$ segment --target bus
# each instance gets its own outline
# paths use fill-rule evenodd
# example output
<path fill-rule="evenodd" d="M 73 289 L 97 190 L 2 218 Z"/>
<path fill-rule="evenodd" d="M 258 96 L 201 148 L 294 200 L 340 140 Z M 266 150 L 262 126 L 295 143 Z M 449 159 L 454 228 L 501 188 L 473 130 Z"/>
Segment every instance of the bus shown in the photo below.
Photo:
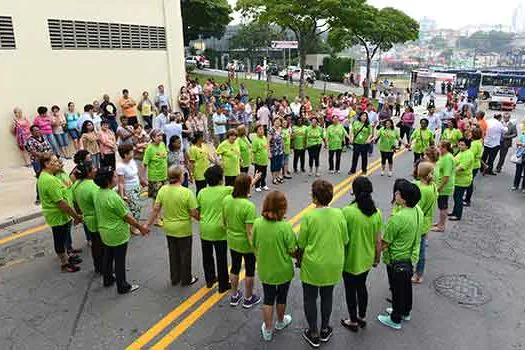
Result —
<path fill-rule="evenodd" d="M 507 72 L 489 71 L 479 71 L 475 72 L 469 71 L 465 71 L 456 73 L 455 87 L 455 91 L 466 92 L 469 98 L 479 97 L 485 100 L 490 98 L 495 89 L 508 88 L 513 89 L 518 97 L 518 101 L 525 101 L 525 72 L 515 72 L 511 73 Z"/>

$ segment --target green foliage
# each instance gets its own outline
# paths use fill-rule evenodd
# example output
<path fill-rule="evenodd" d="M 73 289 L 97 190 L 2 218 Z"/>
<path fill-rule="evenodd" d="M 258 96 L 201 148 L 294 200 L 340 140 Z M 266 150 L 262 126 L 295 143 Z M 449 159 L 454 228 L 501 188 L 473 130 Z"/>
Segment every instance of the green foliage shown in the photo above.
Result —
<path fill-rule="evenodd" d="M 447 40 L 441 37 L 435 37 L 430 40 L 429 45 L 434 48 L 439 49 L 444 49 L 448 47 Z"/>
<path fill-rule="evenodd" d="M 342 82 L 344 79 L 344 75 L 352 71 L 354 66 L 355 61 L 351 58 L 335 57 L 324 57 L 323 62 L 322 73 L 330 75 L 330 81 L 337 81 Z"/>
<path fill-rule="evenodd" d="M 265 23 L 251 22 L 246 25 L 242 25 L 238 32 L 231 40 L 231 47 L 234 49 L 245 49 L 248 56 L 252 55 L 257 49 L 265 49 L 269 47 L 272 41 L 279 40 L 284 40 L 285 36 L 282 30 L 280 30 L 275 26 Z"/>
<path fill-rule="evenodd" d="M 510 47 L 514 38 L 514 34 L 498 31 L 493 31 L 487 32 L 479 31 L 474 33 L 469 37 L 463 37 L 458 40 L 458 46 L 461 48 L 471 49 L 475 49 L 481 52 L 502 52 L 507 51 Z"/>
<path fill-rule="evenodd" d="M 232 9 L 227 0 L 181 0 L 181 8 L 183 23 L 184 44 L 188 45 L 191 40 L 198 39 L 200 34 L 204 39 L 213 36 L 219 38 L 224 34 L 226 27 L 232 20 L 231 14 Z"/>

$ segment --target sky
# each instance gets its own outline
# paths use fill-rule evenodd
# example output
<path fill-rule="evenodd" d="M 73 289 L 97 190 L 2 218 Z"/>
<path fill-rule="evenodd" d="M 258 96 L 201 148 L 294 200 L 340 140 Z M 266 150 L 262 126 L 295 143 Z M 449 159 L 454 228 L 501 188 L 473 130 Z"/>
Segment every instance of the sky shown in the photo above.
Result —
<path fill-rule="evenodd" d="M 489 24 L 487 25 L 500 24 L 510 26 L 513 14 L 515 8 L 522 4 L 525 10 L 525 0 L 497 0 L 497 2 L 478 0 L 434 0 L 430 2 L 423 0 L 368 0 L 368 3 L 379 8 L 390 6 L 395 7 L 403 11 L 418 21 L 424 17 L 428 17 L 433 19 L 437 22 L 438 28 L 453 29 L 458 29 L 468 25 Z M 239 15 L 236 13 L 234 23 L 239 23 Z M 235 6 L 236 0 L 228 0 L 231 5 Z"/>

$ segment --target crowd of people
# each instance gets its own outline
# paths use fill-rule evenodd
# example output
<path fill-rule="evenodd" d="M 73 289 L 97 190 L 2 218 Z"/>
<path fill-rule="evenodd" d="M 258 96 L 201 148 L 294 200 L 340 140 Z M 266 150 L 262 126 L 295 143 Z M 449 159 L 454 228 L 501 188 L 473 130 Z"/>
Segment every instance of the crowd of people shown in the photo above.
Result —
<path fill-rule="evenodd" d="M 76 112 L 74 103 L 70 102 L 65 113 L 60 113 L 60 106 L 40 107 L 32 124 L 18 107 L 14 111 L 13 131 L 18 144 L 37 174 L 37 199 L 41 204 L 44 217 L 53 232 L 54 248 L 64 272 L 77 272 L 82 261 L 72 243 L 71 226 L 82 223 L 91 250 L 95 272 L 102 275 L 105 288 L 116 284 L 119 294 L 131 293 L 139 287 L 127 283 L 125 262 L 130 235 L 148 235 L 153 225 L 161 226 L 167 238 L 171 285 L 189 286 L 199 281 L 192 268 L 192 221 L 198 221 L 205 283 L 209 289 L 218 283 L 218 293 L 230 292 L 230 305 L 248 309 L 263 301 L 262 337 L 271 341 L 273 330 L 282 330 L 292 323 L 292 316 L 286 313 L 286 301 L 295 266 L 299 268 L 303 291 L 304 310 L 308 325 L 302 335 L 313 348 L 329 341 L 333 330 L 330 322 L 334 287 L 344 281 L 349 318 L 341 320 L 342 326 L 353 332 L 365 327 L 368 300 L 366 282 L 369 271 L 379 264 L 381 255 L 387 270 L 392 304 L 377 320 L 396 330 L 412 317 L 412 284 L 423 282 L 426 254 L 426 235 L 430 230 L 443 232 L 447 221 L 462 220 L 465 205 L 470 207 L 476 174 L 494 175 L 501 170 L 518 129 L 507 113 L 487 120 L 474 103 L 451 104 L 436 114 L 435 105 L 429 106 L 427 115 L 418 120 L 409 101 L 396 120 L 396 99 L 391 98 L 375 107 L 373 101 L 347 93 L 336 96 L 323 96 L 316 109 L 308 97 L 290 102 L 285 98 L 252 99 L 243 83 L 237 91 L 228 83 L 218 84 L 209 79 L 202 87 L 197 80 L 188 80 L 187 86 L 181 88 L 178 104 L 182 113 L 174 112 L 161 84 L 153 103 L 145 91 L 138 105 L 125 89 L 117 107 L 105 94 L 102 103 L 87 104 L 82 115 Z M 272 185 L 277 189 L 300 173 L 320 177 L 320 155 L 323 148 L 327 149 L 329 174 L 341 172 L 341 153 L 353 150 L 350 174 L 357 174 L 360 159 L 361 171 L 352 183 L 353 201 L 342 209 L 329 207 L 334 195 L 333 185 L 325 179 L 316 179 L 310 187 L 314 209 L 304 215 L 297 236 L 286 219 L 288 204 L 284 190 L 274 190 L 266 194 L 260 215 L 251 199 L 251 192 L 271 191 L 266 180 L 269 165 Z M 394 184 L 392 213 L 385 223 L 372 198 L 373 186 L 367 176 L 368 158 L 377 143 L 381 157 L 381 175 L 393 176 L 394 153 L 403 146 L 414 154 L 414 181 L 398 178 Z M 517 166 L 513 190 L 518 188 L 524 171 L 525 128 L 522 124 L 516 153 L 511 156 Z M 146 222 L 141 223 L 141 190 L 147 187 L 153 206 Z M 62 159 L 71 158 L 69 140 L 73 141 L 75 169 L 69 174 L 64 172 Z M 263 299 L 257 294 L 254 281 L 256 270 L 263 287 Z M 321 299 L 321 325 L 317 319 L 317 296 Z M 240 289 L 241 267 L 244 260 L 244 290 Z M 439 209 L 437 222 L 432 224 L 436 204 Z M 275 304 L 278 322 L 272 322 Z M 451 195 L 454 203 L 452 211 L 448 210 Z M 228 249 L 231 257 L 231 267 L 228 273 Z"/>

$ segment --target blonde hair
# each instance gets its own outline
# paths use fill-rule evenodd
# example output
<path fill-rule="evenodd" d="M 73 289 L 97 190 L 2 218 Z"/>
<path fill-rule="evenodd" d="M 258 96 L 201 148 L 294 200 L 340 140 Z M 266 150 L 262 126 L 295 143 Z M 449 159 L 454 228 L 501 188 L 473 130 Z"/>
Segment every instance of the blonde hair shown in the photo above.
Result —
<path fill-rule="evenodd" d="M 237 132 L 237 135 L 240 137 L 246 136 L 247 132 L 246 127 L 245 125 L 240 125 L 236 128 Z"/>
<path fill-rule="evenodd" d="M 426 161 L 419 163 L 417 170 L 417 177 L 420 179 L 426 178 L 432 173 L 434 169 L 434 165 L 431 163 L 427 161 Z"/>
<path fill-rule="evenodd" d="M 168 170 L 168 177 L 171 183 L 172 182 L 177 182 L 182 180 L 183 175 L 184 171 L 183 170 L 179 165 L 172 165 Z"/>

